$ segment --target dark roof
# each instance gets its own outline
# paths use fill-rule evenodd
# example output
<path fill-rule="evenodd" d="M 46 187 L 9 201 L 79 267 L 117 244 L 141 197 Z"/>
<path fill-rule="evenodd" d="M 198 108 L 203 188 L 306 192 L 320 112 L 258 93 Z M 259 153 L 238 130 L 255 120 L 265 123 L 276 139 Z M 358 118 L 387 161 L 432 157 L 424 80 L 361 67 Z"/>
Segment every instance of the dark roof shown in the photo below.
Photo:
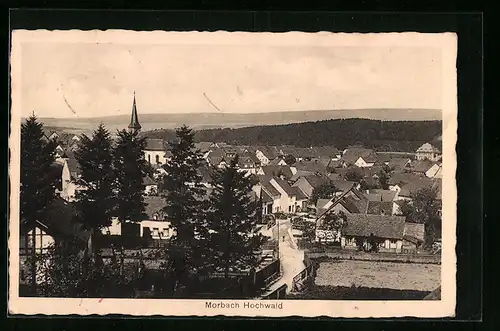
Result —
<path fill-rule="evenodd" d="M 359 214 L 347 214 L 347 226 L 343 231 L 346 235 L 351 236 L 369 237 L 372 233 L 375 237 L 391 239 L 402 239 L 404 234 L 405 220 L 404 216 L 381 215 Z"/>
<path fill-rule="evenodd" d="M 340 203 L 351 213 L 358 214 L 366 214 L 368 210 L 369 203 L 370 202 L 366 199 L 357 200 L 350 196 L 344 196 L 340 201 Z"/>
<path fill-rule="evenodd" d="M 293 165 L 297 170 L 314 172 L 315 173 L 326 173 L 326 171 L 327 165 L 324 164 L 318 160 L 313 160 L 309 161 L 301 161 L 297 162 Z"/>
<path fill-rule="evenodd" d="M 290 179 L 290 181 L 295 182 L 299 179 L 299 178 L 308 176 L 313 175 L 315 175 L 315 173 L 310 171 L 297 170 L 297 171 Z"/>
<path fill-rule="evenodd" d="M 392 214 L 393 206 L 393 202 L 372 201 L 368 202 L 367 214 L 371 214 L 380 215 L 384 214 L 386 215 L 390 215 Z"/>
<path fill-rule="evenodd" d="M 274 181 L 290 196 L 294 196 L 296 194 L 296 190 L 289 185 L 288 182 L 277 177 L 273 177 Z"/>
<path fill-rule="evenodd" d="M 197 142 L 199 143 L 195 143 L 195 147 L 201 151 L 202 152 L 206 152 L 210 150 L 212 145 L 212 142 Z"/>
<path fill-rule="evenodd" d="M 146 140 L 146 146 L 145 150 L 148 151 L 164 151 L 166 150 L 165 145 L 163 139 L 154 139 L 150 138 Z"/>
<path fill-rule="evenodd" d="M 401 184 L 401 189 L 399 193 L 400 196 L 408 197 L 415 193 L 419 190 L 425 188 L 436 188 L 438 192 L 437 193 L 439 199 L 441 196 L 441 188 L 440 181 L 435 179 L 431 179 L 426 177 L 423 177 L 412 181 L 408 183 Z"/>
<path fill-rule="evenodd" d="M 298 187 L 293 187 L 292 185 L 292 189 L 296 191 L 295 192 L 296 200 L 307 200 L 308 198 L 306 194 Z"/>
<path fill-rule="evenodd" d="M 273 198 L 268 194 L 266 190 L 262 190 L 262 201 L 265 203 L 269 203 L 273 202 Z"/>
<path fill-rule="evenodd" d="M 354 187 L 355 183 L 350 181 L 340 180 L 334 180 L 332 182 L 335 187 L 343 192 L 346 192 L 350 190 Z"/>
<path fill-rule="evenodd" d="M 148 218 L 152 220 L 156 214 L 163 215 L 163 211 L 161 210 L 165 207 L 165 203 L 163 198 L 158 196 L 146 196 L 144 197 L 145 207 L 145 213 L 148 217 Z"/>
<path fill-rule="evenodd" d="M 370 162 L 374 162 L 377 160 L 377 156 L 375 152 L 373 150 L 364 148 L 356 147 L 352 147 L 347 149 L 346 150 L 342 156 L 342 158 L 345 162 L 350 163 L 355 163 L 361 156 L 365 161 Z"/>
<path fill-rule="evenodd" d="M 415 238 L 421 241 L 424 241 L 425 235 L 425 225 L 423 224 L 407 222 L 405 224 L 404 232 L 404 236 L 407 236 Z"/>
<path fill-rule="evenodd" d="M 141 128 L 141 126 L 139 122 L 138 117 L 136 104 L 135 91 L 134 93 L 133 106 L 132 108 L 131 121 L 128 127 L 129 129 L 140 130 Z"/>
<path fill-rule="evenodd" d="M 436 163 L 429 160 L 418 160 L 411 163 L 410 162 L 409 170 L 412 172 L 420 173 L 424 173 L 426 172 Z"/>
<path fill-rule="evenodd" d="M 266 165 L 261 167 L 264 173 L 264 175 L 269 176 L 278 176 L 282 174 L 285 178 L 290 179 L 293 175 L 291 171 L 290 166 L 267 165 Z"/>
<path fill-rule="evenodd" d="M 342 153 L 336 148 L 332 146 L 322 146 L 320 147 L 313 147 L 313 149 L 315 153 L 316 156 L 320 157 L 333 158 Z"/>
<path fill-rule="evenodd" d="M 65 153 L 67 157 L 66 161 L 72 178 L 75 179 L 80 175 L 80 166 L 75 156 L 73 151 L 67 150 Z"/>
<path fill-rule="evenodd" d="M 419 181 L 423 176 L 411 173 L 399 172 L 394 172 L 390 177 L 388 180 L 388 184 L 391 185 L 400 185 L 410 183 L 410 182 Z"/>
<path fill-rule="evenodd" d="M 77 217 L 77 210 L 75 204 L 64 200 L 61 198 L 57 197 L 47 209 L 45 217 L 38 222 L 46 227 L 46 231 L 56 239 L 68 240 L 69 239 L 76 239 L 84 242 L 88 241 L 91 232 L 85 229 L 82 223 L 78 222 Z"/>
<path fill-rule="evenodd" d="M 405 169 L 407 164 L 411 162 L 411 159 L 409 158 L 391 158 L 388 165 L 391 169 L 396 170 L 400 170 Z"/>
<path fill-rule="evenodd" d="M 257 150 L 261 151 L 267 158 L 271 160 L 275 158 L 280 155 L 280 151 L 277 147 L 273 146 L 260 146 L 256 148 L 258 149 Z"/>
<path fill-rule="evenodd" d="M 370 194 L 374 194 L 378 197 L 377 201 L 392 202 L 394 199 L 397 193 L 396 191 L 390 190 L 376 189 L 372 189 L 374 190 L 370 190 Z"/>
<path fill-rule="evenodd" d="M 327 176 L 323 175 L 311 175 L 307 176 L 304 176 L 305 180 L 307 180 L 312 187 L 315 188 L 316 188 L 324 184 L 332 184 L 332 182 Z"/>
<path fill-rule="evenodd" d="M 279 197 L 280 195 L 280 193 L 269 181 L 270 178 L 266 177 L 260 176 L 259 180 L 264 189 L 273 197 Z"/>

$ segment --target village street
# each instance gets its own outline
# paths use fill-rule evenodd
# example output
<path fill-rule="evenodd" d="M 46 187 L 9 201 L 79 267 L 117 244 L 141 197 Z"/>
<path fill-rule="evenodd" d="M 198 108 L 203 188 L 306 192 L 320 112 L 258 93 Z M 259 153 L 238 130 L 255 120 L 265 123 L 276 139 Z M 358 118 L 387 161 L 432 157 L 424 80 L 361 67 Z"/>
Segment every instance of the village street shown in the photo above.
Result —
<path fill-rule="evenodd" d="M 299 250 L 293 237 L 291 230 L 291 224 L 289 220 L 277 220 L 278 224 L 269 230 L 268 234 L 279 240 L 279 252 L 281 264 L 282 277 L 267 290 L 271 292 L 285 284 L 287 285 L 287 293 L 289 293 L 292 289 L 293 278 L 301 271 L 303 270 L 305 266 L 303 262 L 304 256 L 304 251 Z"/>

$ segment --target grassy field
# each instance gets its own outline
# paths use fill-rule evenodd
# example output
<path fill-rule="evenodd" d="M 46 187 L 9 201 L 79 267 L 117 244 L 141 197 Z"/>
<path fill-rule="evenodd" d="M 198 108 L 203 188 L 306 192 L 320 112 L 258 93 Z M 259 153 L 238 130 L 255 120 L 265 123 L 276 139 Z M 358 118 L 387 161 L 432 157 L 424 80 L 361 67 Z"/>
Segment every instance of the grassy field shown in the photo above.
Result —
<path fill-rule="evenodd" d="M 321 261 L 314 284 L 318 286 L 328 286 L 353 287 L 381 288 L 397 290 L 431 291 L 440 286 L 441 280 L 441 270 L 440 265 L 403 263 L 362 261 L 346 260 L 333 260 L 329 261 Z"/>

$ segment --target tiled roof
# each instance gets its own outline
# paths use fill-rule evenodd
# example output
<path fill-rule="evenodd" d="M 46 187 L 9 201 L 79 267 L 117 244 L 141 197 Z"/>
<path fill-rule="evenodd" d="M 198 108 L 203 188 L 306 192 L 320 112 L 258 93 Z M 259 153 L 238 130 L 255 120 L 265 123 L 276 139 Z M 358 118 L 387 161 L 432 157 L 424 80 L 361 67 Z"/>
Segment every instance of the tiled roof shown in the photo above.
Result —
<path fill-rule="evenodd" d="M 420 173 L 424 173 L 428 171 L 435 163 L 429 160 L 418 160 L 411 163 L 410 162 L 409 170 L 412 172 Z"/>
<path fill-rule="evenodd" d="M 331 184 L 331 181 L 327 176 L 323 175 L 310 175 L 304 177 L 314 189 L 324 184 Z"/>
<path fill-rule="evenodd" d="M 333 199 L 318 199 L 316 204 L 316 208 L 319 209 L 327 210 L 325 208 L 326 204 L 330 202 Z"/>
<path fill-rule="evenodd" d="M 342 158 L 345 162 L 350 163 L 354 163 L 361 157 L 367 162 L 374 162 L 377 160 L 377 156 L 375 152 L 373 150 L 369 149 L 356 147 L 352 147 L 347 149 L 346 150 L 342 156 Z"/>
<path fill-rule="evenodd" d="M 405 224 L 404 231 L 404 236 L 407 236 L 415 238 L 421 241 L 424 241 L 425 235 L 425 225 L 423 224 L 406 222 Z"/>
<path fill-rule="evenodd" d="M 267 191 L 268 194 L 273 197 L 278 197 L 280 196 L 280 192 L 269 182 L 270 178 L 265 176 L 260 176 L 259 179 L 260 183 L 263 187 L 263 189 Z"/>
<path fill-rule="evenodd" d="M 268 194 L 266 190 L 262 190 L 262 201 L 265 203 L 269 203 L 273 202 L 273 198 Z"/>
<path fill-rule="evenodd" d="M 146 142 L 146 146 L 145 150 L 150 151 L 165 151 L 166 149 L 163 139 L 147 139 Z"/>
<path fill-rule="evenodd" d="M 290 179 L 290 181 L 295 182 L 299 179 L 299 178 L 308 176 L 316 174 L 314 172 L 308 171 L 298 170 Z"/>
<path fill-rule="evenodd" d="M 338 189 L 344 192 L 351 190 L 354 186 L 355 183 L 350 181 L 340 180 L 336 180 L 332 181 L 334 186 Z"/>
<path fill-rule="evenodd" d="M 49 234 L 53 235 L 57 239 L 69 239 L 74 238 L 83 241 L 87 241 L 90 235 L 90 232 L 84 229 L 83 224 L 77 221 L 77 211 L 74 203 L 69 202 L 57 197 L 47 209 L 47 212 L 43 220 L 40 220 L 40 223 L 46 226 Z"/>
<path fill-rule="evenodd" d="M 274 181 L 290 196 L 294 196 L 296 194 L 296 190 L 289 185 L 288 182 L 277 177 L 273 177 Z"/>
<path fill-rule="evenodd" d="M 381 199 L 378 201 L 391 202 L 394 200 L 397 193 L 397 192 L 392 190 L 374 189 L 375 190 L 370 190 L 370 193 L 377 194 L 380 198 Z"/>
<path fill-rule="evenodd" d="M 197 142 L 199 143 L 195 143 L 195 147 L 201 151 L 202 152 L 206 152 L 210 150 L 212 145 L 212 143 L 210 142 Z"/>
<path fill-rule="evenodd" d="M 304 200 L 308 199 L 307 195 L 298 187 L 293 187 L 292 185 L 292 188 L 295 192 L 296 200 Z"/>
<path fill-rule="evenodd" d="M 314 172 L 315 173 L 326 173 L 326 170 L 327 166 L 317 160 L 313 160 L 311 161 L 303 161 L 297 162 L 293 165 L 297 170 Z"/>
<path fill-rule="evenodd" d="M 279 155 L 280 155 L 280 151 L 277 147 L 273 146 L 260 146 L 256 149 L 262 152 L 267 158 L 271 160 L 275 158 Z"/>
<path fill-rule="evenodd" d="M 359 214 L 347 214 L 347 225 L 343 232 L 346 235 L 351 236 L 368 237 L 373 234 L 376 237 L 390 239 L 402 239 L 404 234 L 405 220 L 404 216 L 381 215 Z"/>
<path fill-rule="evenodd" d="M 371 214 L 380 215 L 384 214 L 385 215 L 390 215 L 392 214 L 393 206 L 393 202 L 372 201 L 368 202 L 367 214 Z"/>
<path fill-rule="evenodd" d="M 388 180 L 388 184 L 391 185 L 401 185 L 412 182 L 420 180 L 423 176 L 411 173 L 399 172 L 394 172 Z"/>
<path fill-rule="evenodd" d="M 289 166 L 268 165 L 261 167 L 264 173 L 264 175 L 269 176 L 279 176 L 281 173 L 285 178 L 290 179 L 293 175 Z"/>
<path fill-rule="evenodd" d="M 397 171 L 397 170 L 401 170 L 406 168 L 406 165 L 410 163 L 411 165 L 411 159 L 409 158 L 391 158 L 388 165 L 390 168 Z"/>

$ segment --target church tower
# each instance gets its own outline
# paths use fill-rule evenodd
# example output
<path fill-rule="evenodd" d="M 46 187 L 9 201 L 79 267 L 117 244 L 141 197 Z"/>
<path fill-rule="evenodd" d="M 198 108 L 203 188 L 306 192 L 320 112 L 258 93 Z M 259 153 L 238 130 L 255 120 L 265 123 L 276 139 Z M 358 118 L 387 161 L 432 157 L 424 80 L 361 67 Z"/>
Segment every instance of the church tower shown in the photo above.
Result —
<path fill-rule="evenodd" d="M 141 126 L 138 120 L 138 117 L 136 104 L 135 91 L 134 92 L 133 106 L 132 108 L 131 121 L 128 127 L 131 132 L 138 132 L 141 128 Z"/>

